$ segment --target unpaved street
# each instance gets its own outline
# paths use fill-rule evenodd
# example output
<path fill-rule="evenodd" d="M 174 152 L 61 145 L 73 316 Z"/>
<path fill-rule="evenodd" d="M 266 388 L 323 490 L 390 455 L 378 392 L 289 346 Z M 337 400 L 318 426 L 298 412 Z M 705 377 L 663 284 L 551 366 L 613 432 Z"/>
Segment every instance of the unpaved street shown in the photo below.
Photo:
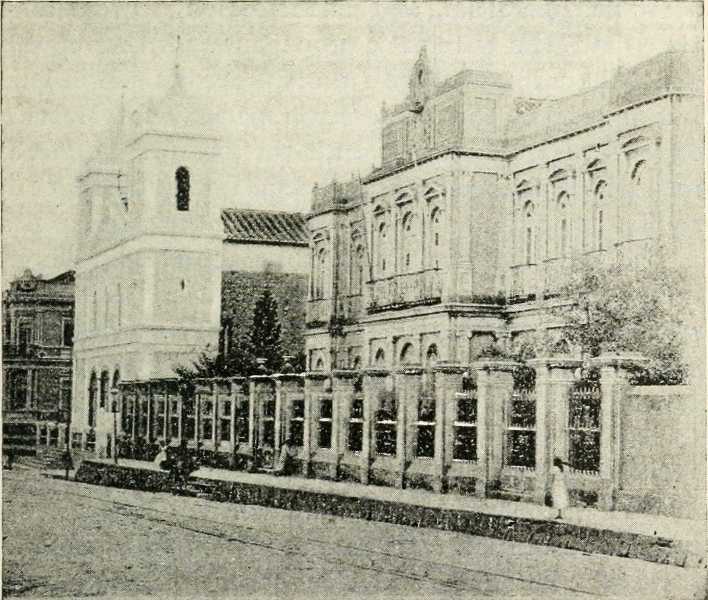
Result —
<path fill-rule="evenodd" d="M 609 595 L 625 598 L 702 598 L 704 570 L 670 567 L 638 561 L 480 538 L 466 535 L 256 507 L 221 504 L 204 500 L 105 488 L 43 478 L 33 471 L 4 471 L 3 500 L 3 595 L 78 597 L 192 596 L 341 598 L 346 597 L 475 597 L 580 598 Z"/>

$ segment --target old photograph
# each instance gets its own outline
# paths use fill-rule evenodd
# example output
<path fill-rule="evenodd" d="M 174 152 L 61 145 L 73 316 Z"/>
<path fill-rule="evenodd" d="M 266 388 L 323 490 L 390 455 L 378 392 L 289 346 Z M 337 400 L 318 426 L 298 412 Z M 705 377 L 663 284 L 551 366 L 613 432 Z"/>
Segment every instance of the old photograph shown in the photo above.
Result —
<path fill-rule="evenodd" d="M 2 239 L 2 596 L 10 598 L 471 598 L 706 600 L 706 445 L 704 8 L 702 2 L 1 2 Z"/>

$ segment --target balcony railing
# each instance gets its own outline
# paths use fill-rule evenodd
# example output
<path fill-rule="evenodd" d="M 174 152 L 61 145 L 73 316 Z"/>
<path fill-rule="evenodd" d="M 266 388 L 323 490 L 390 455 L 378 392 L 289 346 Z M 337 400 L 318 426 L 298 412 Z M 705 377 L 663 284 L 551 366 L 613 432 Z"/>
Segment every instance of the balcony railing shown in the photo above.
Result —
<path fill-rule="evenodd" d="M 313 299 L 308 301 L 306 312 L 306 324 L 311 327 L 325 326 L 330 321 L 332 303 L 330 299 Z"/>
<path fill-rule="evenodd" d="M 432 304 L 440 302 L 442 293 L 440 269 L 429 269 L 423 271 L 412 273 L 392 276 L 385 279 L 369 282 L 370 300 L 367 309 L 369 313 L 423 304 Z"/>
<path fill-rule="evenodd" d="M 533 264 L 528 264 L 524 265 L 518 265 L 511 268 L 510 302 L 521 302 L 535 300 L 538 290 L 537 269 L 537 265 Z"/>
<path fill-rule="evenodd" d="M 567 257 L 548 259 L 544 264 L 544 297 L 552 296 L 560 294 L 565 286 L 570 282 L 571 274 L 571 259 Z"/>
<path fill-rule="evenodd" d="M 31 344 L 13 344 L 5 343 L 3 346 L 3 354 L 6 359 L 15 358 L 35 358 L 70 359 L 72 355 L 72 348 L 61 346 L 50 346 L 33 343 Z"/>

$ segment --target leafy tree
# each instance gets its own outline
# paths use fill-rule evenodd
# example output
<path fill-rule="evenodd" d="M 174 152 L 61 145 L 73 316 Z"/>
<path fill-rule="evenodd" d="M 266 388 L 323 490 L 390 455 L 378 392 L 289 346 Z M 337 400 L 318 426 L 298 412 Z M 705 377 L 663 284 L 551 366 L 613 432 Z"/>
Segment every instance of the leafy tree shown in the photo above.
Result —
<path fill-rule="evenodd" d="M 256 303 L 254 310 L 253 321 L 250 340 L 252 353 L 254 358 L 266 358 L 265 366 L 269 372 L 276 372 L 282 367 L 283 353 L 281 341 L 281 326 L 279 320 L 277 302 L 267 287 Z"/>
<path fill-rule="evenodd" d="M 688 293 L 683 275 L 677 270 L 668 266 L 661 256 L 657 255 L 644 261 L 619 263 L 608 266 L 582 262 L 564 291 L 572 302 L 553 311 L 565 323 L 564 337 L 572 344 L 579 346 L 587 356 L 596 356 L 603 352 L 633 351 L 642 353 L 648 360 L 647 366 L 634 374 L 634 382 L 645 384 L 675 384 L 684 382 L 687 374 L 684 355 L 686 325 L 690 322 Z"/>

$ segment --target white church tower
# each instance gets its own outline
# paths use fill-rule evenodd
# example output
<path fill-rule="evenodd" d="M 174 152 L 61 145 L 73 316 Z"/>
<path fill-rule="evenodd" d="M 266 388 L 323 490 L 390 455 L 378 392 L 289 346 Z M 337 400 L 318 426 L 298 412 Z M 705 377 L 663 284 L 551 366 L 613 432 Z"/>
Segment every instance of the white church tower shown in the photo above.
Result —
<path fill-rule="evenodd" d="M 80 201 L 79 238 L 76 272 L 76 329 L 75 333 L 72 432 L 83 435 L 93 430 L 99 452 L 105 450 L 112 427 L 110 388 L 118 381 L 173 376 L 175 365 L 187 365 L 204 347 L 217 345 L 220 318 L 222 222 L 213 195 L 220 145 L 217 129 L 207 110 L 186 91 L 177 59 L 171 85 L 165 97 L 127 115 L 122 105 L 117 122 L 79 177 Z"/>

